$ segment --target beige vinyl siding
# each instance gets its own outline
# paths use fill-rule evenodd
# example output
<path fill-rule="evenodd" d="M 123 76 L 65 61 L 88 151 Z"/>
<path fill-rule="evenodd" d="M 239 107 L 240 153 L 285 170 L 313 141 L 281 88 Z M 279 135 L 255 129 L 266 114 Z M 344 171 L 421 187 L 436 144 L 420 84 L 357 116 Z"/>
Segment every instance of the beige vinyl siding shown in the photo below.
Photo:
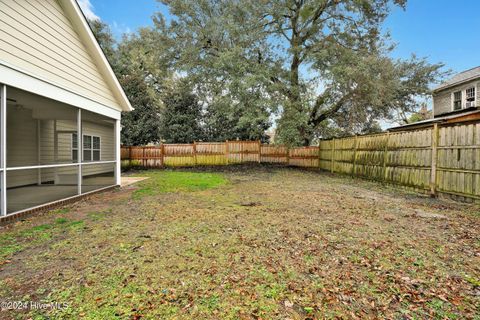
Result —
<path fill-rule="evenodd" d="M 31 164 L 31 159 L 37 159 L 36 146 L 37 145 L 33 137 L 36 137 L 36 120 L 32 119 L 30 110 L 25 109 L 15 110 L 15 117 L 7 117 L 7 165 L 15 164 L 15 166 L 22 166 Z M 28 171 L 23 170 L 19 171 L 10 171 L 7 175 L 7 188 L 31 184 L 36 182 L 36 172 L 31 170 Z M 35 180 L 32 181 L 32 173 Z"/>
<path fill-rule="evenodd" d="M 9 166 L 27 166 L 36 164 L 37 158 L 37 120 L 32 118 L 32 110 L 13 107 L 9 107 L 10 111 L 15 115 L 7 118 L 7 162 Z M 84 121 L 83 124 L 83 134 L 98 136 L 101 138 L 101 161 L 110 161 L 115 160 L 115 138 L 113 126 Z M 40 138 L 41 150 L 41 163 L 47 163 L 52 164 L 54 161 L 54 120 L 42 120 L 40 124 L 41 140 Z M 7 188 L 36 184 L 38 179 L 38 172 L 36 168 L 32 170 L 27 170 L 9 171 L 7 178 Z M 58 134 L 58 163 L 72 163 L 72 139 L 70 133 Z M 41 169 L 42 182 L 55 181 L 55 174 L 62 175 L 77 175 L 77 167 L 62 167 L 64 168 Z M 112 172 L 113 164 L 94 164 L 90 165 L 85 165 L 83 171 L 83 176 Z M 57 131 L 75 131 L 77 127 L 75 121 L 67 120 L 57 120 Z"/>
<path fill-rule="evenodd" d="M 59 85 L 102 104 L 121 110 L 111 90 L 103 78 L 89 53 L 79 38 L 58 2 L 54 0 L 21 0 L 17 1 L 5 0 L 0 0 L 0 60 L 6 62 Z"/>

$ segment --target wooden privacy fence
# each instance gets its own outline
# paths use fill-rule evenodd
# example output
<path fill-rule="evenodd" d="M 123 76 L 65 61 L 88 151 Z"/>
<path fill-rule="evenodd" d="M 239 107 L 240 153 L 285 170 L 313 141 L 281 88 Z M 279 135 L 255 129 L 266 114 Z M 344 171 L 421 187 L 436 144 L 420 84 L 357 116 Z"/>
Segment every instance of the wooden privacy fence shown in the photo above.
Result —
<path fill-rule="evenodd" d="M 309 147 L 289 148 L 278 145 L 265 145 L 257 141 L 200 142 L 191 144 L 164 144 L 157 147 L 122 147 L 122 160 L 126 164 L 148 167 L 211 165 L 222 165 L 248 162 L 275 163 L 303 167 L 315 167 L 335 173 L 341 173 L 378 180 L 428 191 L 433 195 L 440 192 L 480 200 L 480 122 L 450 126 L 440 126 L 436 124 L 429 128 L 412 131 L 393 132 L 320 141 L 319 147 Z"/>
<path fill-rule="evenodd" d="M 260 141 L 228 141 L 224 142 L 198 142 L 191 144 L 162 144 L 159 146 L 121 146 L 121 158 L 124 165 L 139 166 L 149 168 L 156 168 L 172 166 L 218 165 L 253 162 L 261 163 L 281 163 L 289 165 L 307 167 L 318 167 L 319 155 L 319 147 L 304 147 L 287 149 L 283 146 L 261 144 Z"/>

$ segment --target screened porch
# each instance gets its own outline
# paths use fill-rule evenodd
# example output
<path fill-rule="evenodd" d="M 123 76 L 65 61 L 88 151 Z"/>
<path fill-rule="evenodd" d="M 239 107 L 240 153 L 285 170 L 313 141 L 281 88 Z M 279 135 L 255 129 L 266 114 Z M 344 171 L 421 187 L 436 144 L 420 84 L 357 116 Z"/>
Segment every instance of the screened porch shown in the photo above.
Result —
<path fill-rule="evenodd" d="M 0 154 L 0 189 L 1 201 L 0 214 L 4 216 L 80 195 L 118 184 L 117 163 L 117 143 L 119 128 L 119 121 L 97 113 L 78 108 L 19 89 L 0 85 L 1 93 L 0 133 L 1 137 Z"/>

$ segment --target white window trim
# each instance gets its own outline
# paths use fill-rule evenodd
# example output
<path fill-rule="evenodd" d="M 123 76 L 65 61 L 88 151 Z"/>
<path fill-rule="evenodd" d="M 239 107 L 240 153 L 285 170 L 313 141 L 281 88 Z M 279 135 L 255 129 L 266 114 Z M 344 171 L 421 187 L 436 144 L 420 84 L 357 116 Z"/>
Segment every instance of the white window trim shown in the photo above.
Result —
<path fill-rule="evenodd" d="M 465 91 L 465 107 L 466 109 L 467 97 L 467 90 L 472 89 L 473 89 L 473 94 L 474 92 L 473 99 L 473 106 L 475 107 L 477 103 L 477 89 L 476 84 L 474 84 L 471 86 L 466 88 Z"/>
<path fill-rule="evenodd" d="M 451 94 L 451 111 L 459 111 L 463 109 L 464 109 L 464 99 L 465 93 L 464 95 L 464 90 L 454 90 Z M 461 105 L 460 109 L 456 110 L 455 107 L 455 94 L 456 92 L 460 92 L 461 94 L 461 98 L 460 103 L 461 101 Z"/>
<path fill-rule="evenodd" d="M 466 103 L 467 105 L 467 93 L 466 93 L 468 89 L 474 89 L 474 95 L 473 106 L 476 107 L 478 103 L 477 98 L 479 95 L 478 91 L 476 91 L 480 89 L 477 82 L 463 89 L 455 90 L 451 92 L 451 111 L 459 111 L 467 108 Z M 455 110 L 455 106 L 454 104 L 455 100 L 454 96 L 456 92 L 461 92 L 461 108 L 457 110 Z"/>
<path fill-rule="evenodd" d="M 72 162 L 76 160 L 74 159 L 73 155 L 73 151 L 77 151 L 77 159 L 75 163 L 81 162 L 79 160 L 79 147 L 77 142 L 77 146 L 78 147 L 74 148 L 73 143 L 74 139 L 74 135 L 76 135 L 77 136 L 76 139 L 78 141 L 78 135 L 77 133 L 72 133 L 71 136 L 71 149 L 72 153 L 71 154 L 72 158 Z"/>
<path fill-rule="evenodd" d="M 86 163 L 102 161 L 101 158 L 101 137 L 99 136 L 87 134 L 83 134 L 82 139 L 82 146 L 83 146 L 82 150 L 82 163 L 86 162 Z M 91 148 L 85 148 L 83 145 L 86 136 L 90 137 L 91 139 Z M 93 148 L 93 141 L 94 137 L 99 139 L 99 148 Z M 84 155 L 85 151 L 87 151 L 90 150 L 90 152 L 91 160 L 86 160 L 84 159 Z M 93 156 L 93 152 L 95 151 L 99 151 L 99 158 L 98 160 L 94 160 Z"/>

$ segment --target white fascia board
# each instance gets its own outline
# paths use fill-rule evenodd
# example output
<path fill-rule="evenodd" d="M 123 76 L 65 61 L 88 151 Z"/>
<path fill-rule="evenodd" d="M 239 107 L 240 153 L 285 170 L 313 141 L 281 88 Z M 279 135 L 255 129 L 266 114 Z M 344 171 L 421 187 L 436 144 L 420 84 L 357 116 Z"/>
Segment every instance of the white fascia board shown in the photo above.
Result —
<path fill-rule="evenodd" d="M 60 0 L 59 2 L 68 16 L 75 29 L 94 59 L 99 70 L 108 84 L 120 104 L 122 111 L 132 111 L 133 109 L 125 93 L 111 67 L 103 51 L 97 41 L 84 15 L 76 1 L 77 0 Z"/>
<path fill-rule="evenodd" d="M 121 113 L 118 109 L 104 105 L 72 91 L 59 85 L 53 83 L 45 79 L 33 75 L 27 72 L 0 60 L 0 83 L 33 93 L 48 98 L 74 106 L 91 112 L 100 114 L 113 119 L 120 119 Z"/>

